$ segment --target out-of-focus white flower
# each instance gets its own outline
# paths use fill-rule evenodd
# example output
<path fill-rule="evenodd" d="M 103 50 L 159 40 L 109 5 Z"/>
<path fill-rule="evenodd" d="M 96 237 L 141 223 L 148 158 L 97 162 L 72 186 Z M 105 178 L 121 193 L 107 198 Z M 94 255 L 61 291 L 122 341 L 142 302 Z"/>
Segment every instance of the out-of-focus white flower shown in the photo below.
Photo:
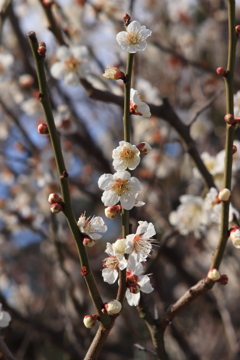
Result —
<path fill-rule="evenodd" d="M 234 96 L 234 116 L 235 118 L 239 116 L 240 116 L 240 91 L 238 91 Z"/>
<path fill-rule="evenodd" d="M 121 205 L 124 209 L 129 210 L 133 208 L 135 204 L 135 199 L 137 194 L 141 190 L 141 186 L 139 181 L 136 177 L 131 177 L 130 173 L 126 171 L 117 171 L 114 175 L 110 174 L 104 174 L 100 177 L 98 181 L 98 185 L 100 189 L 105 190 L 103 194 L 101 199 L 105 206 L 112 206 L 116 204 L 120 201 Z"/>
<path fill-rule="evenodd" d="M 0 304 L 0 328 L 3 328 L 8 326 L 11 320 L 11 317 L 9 313 L 5 311 L 2 311 L 2 304 Z"/>
<path fill-rule="evenodd" d="M 97 216 L 89 217 L 87 219 L 85 215 L 81 215 L 77 223 L 77 224 L 79 227 L 82 234 L 86 234 L 88 236 L 93 240 L 97 240 L 101 238 L 103 236 L 97 233 L 103 233 L 107 231 L 107 227 L 104 222 L 102 218 Z"/>
<path fill-rule="evenodd" d="M 14 58 L 10 53 L 0 52 L 0 74 L 4 73 L 5 72 L 11 67 L 14 62 Z"/>
<path fill-rule="evenodd" d="M 88 69 L 88 65 L 89 55 L 87 47 L 83 46 L 74 46 L 69 48 L 65 46 L 60 46 L 57 51 L 56 55 L 59 61 L 53 64 L 50 70 L 52 76 L 57 79 L 63 79 L 65 84 L 69 86 L 77 86 L 79 83 L 79 78 L 84 78 Z"/>
<path fill-rule="evenodd" d="M 130 96 L 130 113 L 134 115 L 138 115 L 146 117 L 151 117 L 151 114 L 149 106 L 144 102 L 142 102 L 139 96 L 138 91 L 132 88 L 131 87 Z"/>
<path fill-rule="evenodd" d="M 71 118 L 71 114 L 69 109 L 67 105 L 62 105 L 64 104 L 57 106 L 57 112 L 54 116 L 55 123 L 57 128 L 61 134 L 66 135 L 72 134 L 76 133 L 78 129 L 77 125 Z"/>
<path fill-rule="evenodd" d="M 124 256 L 125 255 L 116 252 L 113 245 L 109 243 L 107 243 L 105 252 L 109 255 L 111 255 L 109 257 L 103 260 L 103 265 L 104 269 L 102 270 L 102 274 L 104 281 L 110 283 L 108 284 L 112 284 L 117 280 L 118 276 L 118 270 L 122 270 L 126 268 L 127 266 L 127 261 Z"/>
<path fill-rule="evenodd" d="M 140 152 L 135 145 L 131 145 L 130 143 L 123 141 L 119 141 L 119 146 L 115 149 L 113 150 L 112 154 L 113 162 L 113 166 L 116 171 L 122 171 L 128 168 L 128 169 L 133 170 L 137 167 L 140 161 Z"/>
<path fill-rule="evenodd" d="M 140 298 L 140 291 L 144 292 L 145 293 L 150 293 L 154 290 L 150 282 L 150 279 L 148 275 L 143 275 L 144 270 L 142 264 L 136 261 L 136 259 L 131 255 L 130 255 L 128 260 L 127 271 L 127 279 L 126 277 L 127 283 L 126 298 L 130 306 L 137 306 L 139 302 Z"/>
<path fill-rule="evenodd" d="M 184 235 L 188 235 L 189 233 L 193 232 L 196 238 L 200 238 L 202 234 L 206 227 L 207 222 L 208 224 L 207 212 L 204 212 L 203 207 L 203 200 L 201 197 L 190 195 L 184 195 L 180 197 L 181 204 L 176 211 L 171 212 L 169 216 L 169 220 L 172 225 L 176 226 L 180 234 Z"/>
<path fill-rule="evenodd" d="M 126 31 L 119 32 L 116 37 L 117 42 L 118 42 L 122 49 L 130 53 L 135 53 L 138 51 L 142 51 L 146 49 L 147 45 L 146 38 L 152 34 L 152 30 L 146 29 L 146 26 L 141 26 L 141 24 L 137 21 L 133 21 L 127 26 Z"/>
<path fill-rule="evenodd" d="M 156 232 L 153 224 L 146 221 L 138 221 L 139 225 L 137 229 L 136 234 L 131 234 L 127 235 L 126 239 L 126 243 L 127 245 L 126 250 L 125 250 L 127 254 L 132 254 L 136 259 L 136 261 L 146 261 L 152 249 L 152 245 L 153 239 L 149 239 L 156 234 Z"/>
<path fill-rule="evenodd" d="M 233 246 L 237 248 L 240 248 L 240 227 L 236 226 L 233 226 L 231 230 L 230 229 L 230 234 L 229 238 L 232 242 Z"/>

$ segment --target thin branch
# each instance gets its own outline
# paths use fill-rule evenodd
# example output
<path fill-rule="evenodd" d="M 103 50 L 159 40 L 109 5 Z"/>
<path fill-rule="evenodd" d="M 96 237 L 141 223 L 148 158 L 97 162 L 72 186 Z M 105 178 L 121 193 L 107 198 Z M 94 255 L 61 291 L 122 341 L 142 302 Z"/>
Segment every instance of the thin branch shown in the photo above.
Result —
<path fill-rule="evenodd" d="M 152 351 L 152 350 L 142 346 L 143 345 L 138 344 L 134 344 L 134 348 L 135 347 L 139 350 L 145 352 L 147 352 L 155 356 L 156 358 L 156 355 L 157 357 L 156 352 Z"/>
<path fill-rule="evenodd" d="M 4 357 L 4 359 L 9 360 L 16 360 L 16 359 L 13 355 L 9 349 L 1 336 L 0 337 L 0 352 Z"/>

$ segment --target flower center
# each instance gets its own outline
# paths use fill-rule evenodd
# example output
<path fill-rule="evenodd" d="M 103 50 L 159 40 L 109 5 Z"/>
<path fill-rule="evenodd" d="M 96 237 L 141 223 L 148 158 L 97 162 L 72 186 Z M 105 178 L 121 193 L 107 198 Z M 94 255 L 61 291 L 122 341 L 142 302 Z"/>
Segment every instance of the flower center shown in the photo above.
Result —
<path fill-rule="evenodd" d="M 111 256 L 103 260 L 103 267 L 107 268 L 111 270 L 119 269 L 118 268 L 119 262 L 118 258 L 114 256 Z"/>
<path fill-rule="evenodd" d="M 126 42 L 130 45 L 137 45 L 139 43 L 141 39 L 138 33 L 130 32 L 126 35 Z"/>
<path fill-rule="evenodd" d="M 138 115 L 142 116 L 142 112 L 141 114 L 138 110 L 138 106 L 136 104 L 135 105 L 131 99 L 130 101 L 130 113 L 134 115 Z"/>
<path fill-rule="evenodd" d="M 124 149 L 120 152 L 119 157 L 124 160 L 130 161 L 135 157 L 136 153 L 135 151 L 128 148 L 124 147 Z"/>
<path fill-rule="evenodd" d="M 69 72 L 77 72 L 79 67 L 80 63 L 76 58 L 72 57 L 68 58 L 70 59 L 67 59 L 64 63 L 66 67 Z"/>
<path fill-rule="evenodd" d="M 121 196 L 126 193 L 129 192 L 129 182 L 130 181 L 119 178 L 115 180 L 111 188 L 111 190 L 115 192 L 118 196 Z"/>

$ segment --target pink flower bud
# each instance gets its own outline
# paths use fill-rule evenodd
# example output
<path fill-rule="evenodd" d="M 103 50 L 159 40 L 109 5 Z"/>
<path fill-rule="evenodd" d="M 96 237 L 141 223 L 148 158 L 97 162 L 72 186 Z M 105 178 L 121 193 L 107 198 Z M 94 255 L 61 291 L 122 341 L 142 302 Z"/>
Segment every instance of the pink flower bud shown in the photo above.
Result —
<path fill-rule="evenodd" d="M 58 203 L 55 203 L 51 205 L 50 210 L 52 213 L 58 213 L 62 211 L 62 204 Z"/>
<path fill-rule="evenodd" d="M 217 269 L 214 268 L 212 269 L 208 272 L 207 278 L 214 281 L 218 281 L 221 277 L 221 275 Z"/>
<path fill-rule="evenodd" d="M 144 142 L 141 143 L 136 146 L 140 152 L 142 154 L 140 155 L 145 155 L 149 153 L 152 148 L 151 147 L 148 143 Z"/>
<path fill-rule="evenodd" d="M 49 134 L 48 125 L 43 123 L 42 123 L 38 125 L 38 133 L 39 133 L 43 135 L 45 135 Z"/>
<path fill-rule="evenodd" d="M 91 328 L 95 325 L 95 324 L 99 317 L 97 316 L 99 315 L 90 314 L 92 315 L 86 315 L 83 320 L 84 325 L 86 326 L 84 327 Z"/>
<path fill-rule="evenodd" d="M 45 57 L 46 51 L 47 51 L 46 46 L 47 45 L 43 42 L 40 42 L 38 46 L 37 53 L 38 51 L 39 56 L 44 57 Z"/>
<path fill-rule="evenodd" d="M 222 76 L 225 77 L 226 77 L 227 73 L 225 69 L 222 67 L 218 67 L 216 70 L 216 72 L 217 74 Z"/>
<path fill-rule="evenodd" d="M 222 285 L 227 285 L 229 280 L 227 275 L 225 274 L 223 275 L 221 275 L 220 279 L 217 281 Z"/>
<path fill-rule="evenodd" d="M 234 125 L 235 123 L 235 119 L 233 115 L 231 114 L 226 114 L 224 117 L 225 122 L 230 125 Z"/>
<path fill-rule="evenodd" d="M 112 219 L 116 217 L 120 214 L 122 208 L 121 205 L 113 205 L 115 206 L 110 206 L 105 209 L 105 216 L 110 219 Z"/>
<path fill-rule="evenodd" d="M 232 154 L 235 154 L 237 151 L 237 146 L 233 145 L 232 148 Z"/>
<path fill-rule="evenodd" d="M 231 191 L 229 189 L 225 188 L 221 190 L 218 195 L 218 199 L 222 202 L 224 202 L 228 201 L 231 195 Z"/>
<path fill-rule="evenodd" d="M 229 238 L 232 242 L 233 246 L 237 248 L 240 248 L 240 227 L 238 226 L 232 226 L 230 229 L 230 234 Z"/>
<path fill-rule="evenodd" d="M 122 307 L 121 303 L 117 300 L 114 299 L 110 301 L 106 304 L 105 303 L 105 307 L 108 313 L 112 315 L 119 313 L 122 309 Z"/>
<path fill-rule="evenodd" d="M 85 237 L 83 240 L 83 245 L 87 247 L 91 247 L 95 245 L 95 240 L 94 240 L 89 237 Z"/>
<path fill-rule="evenodd" d="M 63 200 L 58 194 L 54 193 L 53 193 L 51 194 L 50 194 L 48 198 L 48 202 L 51 204 L 59 203 L 60 205 L 63 201 Z"/>
<path fill-rule="evenodd" d="M 240 33 L 240 25 L 237 25 L 235 28 L 236 34 L 239 35 Z"/>

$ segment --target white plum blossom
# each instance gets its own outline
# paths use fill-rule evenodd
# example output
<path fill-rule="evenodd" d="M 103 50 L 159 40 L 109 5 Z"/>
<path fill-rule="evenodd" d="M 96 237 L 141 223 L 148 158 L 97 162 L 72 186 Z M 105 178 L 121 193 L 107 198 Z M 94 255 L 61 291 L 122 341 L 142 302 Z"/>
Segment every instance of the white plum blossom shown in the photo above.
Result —
<path fill-rule="evenodd" d="M 101 199 L 105 206 L 112 206 L 116 204 L 120 201 L 122 208 L 127 210 L 131 210 L 135 205 L 137 195 L 141 189 L 140 181 L 135 177 L 131 177 L 130 173 L 126 171 L 117 171 L 114 175 L 110 174 L 104 174 L 100 177 L 98 181 L 98 185 L 100 189 L 104 190 L 104 192 Z"/>
<path fill-rule="evenodd" d="M 63 79 L 65 84 L 69 86 L 77 86 L 79 83 L 79 78 L 84 78 L 88 69 L 89 65 L 88 66 L 89 55 L 88 50 L 86 46 L 73 46 L 69 48 L 66 46 L 60 46 L 57 51 L 56 55 L 59 61 L 53 64 L 50 70 L 52 76 L 57 79 Z"/>
<path fill-rule="evenodd" d="M 151 114 L 149 106 L 144 102 L 142 102 L 139 96 L 138 91 L 132 88 L 131 87 L 130 94 L 130 113 L 134 115 L 138 115 L 146 117 L 151 117 Z"/>
<path fill-rule="evenodd" d="M 146 39 L 152 34 L 152 30 L 146 29 L 146 26 L 141 26 L 141 24 L 137 21 L 133 21 L 126 27 L 126 31 L 119 32 L 116 37 L 117 42 L 118 42 L 122 49 L 130 53 L 135 53 L 138 51 L 142 51 L 146 49 L 147 45 Z"/>
<path fill-rule="evenodd" d="M 153 224 L 146 221 L 138 221 L 139 225 L 137 229 L 136 234 L 131 234 L 127 235 L 126 239 L 126 243 L 127 245 L 125 250 L 127 254 L 132 254 L 136 259 L 136 261 L 146 261 L 152 249 L 152 245 L 153 239 L 149 239 L 156 234 L 156 232 Z"/>
<path fill-rule="evenodd" d="M 239 116 L 240 116 L 240 91 L 238 91 L 234 96 L 234 116 L 235 118 Z"/>
<path fill-rule="evenodd" d="M 81 215 L 77 223 L 78 227 L 79 226 L 81 233 L 86 235 L 90 237 L 93 240 L 97 240 L 101 238 L 103 236 L 98 233 L 103 233 L 107 231 L 107 227 L 104 222 L 102 218 L 97 216 L 89 217 L 87 219 L 85 215 Z"/>
<path fill-rule="evenodd" d="M 8 326 L 11 320 L 11 317 L 9 313 L 5 311 L 2 311 L 2 304 L 0 304 L 0 328 L 3 328 Z"/>
<path fill-rule="evenodd" d="M 140 291 L 144 292 L 145 293 L 150 293 L 154 290 L 150 282 L 150 279 L 148 275 L 143 275 L 144 269 L 143 270 L 143 265 L 139 262 L 137 262 L 135 258 L 131 255 L 130 255 L 128 259 L 127 272 L 127 283 L 126 298 L 130 306 L 137 306 L 139 302 L 140 298 Z"/>
<path fill-rule="evenodd" d="M 198 196 L 188 195 L 184 195 L 179 198 L 181 203 L 177 210 L 170 213 L 169 220 L 172 225 L 176 227 L 181 235 L 187 235 L 193 231 L 195 238 L 200 238 L 203 232 L 206 228 L 208 222 L 207 213 L 203 209 L 203 199 Z"/>
<path fill-rule="evenodd" d="M 122 270 L 126 268 L 127 266 L 127 261 L 124 256 L 125 255 L 116 252 L 114 248 L 114 244 L 112 245 L 111 243 L 107 243 L 105 252 L 109 255 L 111 255 L 109 257 L 103 260 L 103 265 L 104 269 L 102 270 L 102 274 L 104 281 L 110 284 L 112 284 L 117 280 L 118 276 L 118 270 Z"/>
<path fill-rule="evenodd" d="M 129 142 L 123 141 L 119 141 L 119 146 L 115 149 L 113 150 L 112 154 L 113 162 L 113 166 L 116 171 L 122 171 L 127 169 L 134 170 L 138 165 L 140 161 L 140 152 L 135 145 L 131 145 Z"/>
<path fill-rule="evenodd" d="M 229 238 L 232 242 L 233 246 L 237 248 L 240 248 L 240 230 L 239 226 L 233 226 L 230 230 L 230 234 Z"/>

